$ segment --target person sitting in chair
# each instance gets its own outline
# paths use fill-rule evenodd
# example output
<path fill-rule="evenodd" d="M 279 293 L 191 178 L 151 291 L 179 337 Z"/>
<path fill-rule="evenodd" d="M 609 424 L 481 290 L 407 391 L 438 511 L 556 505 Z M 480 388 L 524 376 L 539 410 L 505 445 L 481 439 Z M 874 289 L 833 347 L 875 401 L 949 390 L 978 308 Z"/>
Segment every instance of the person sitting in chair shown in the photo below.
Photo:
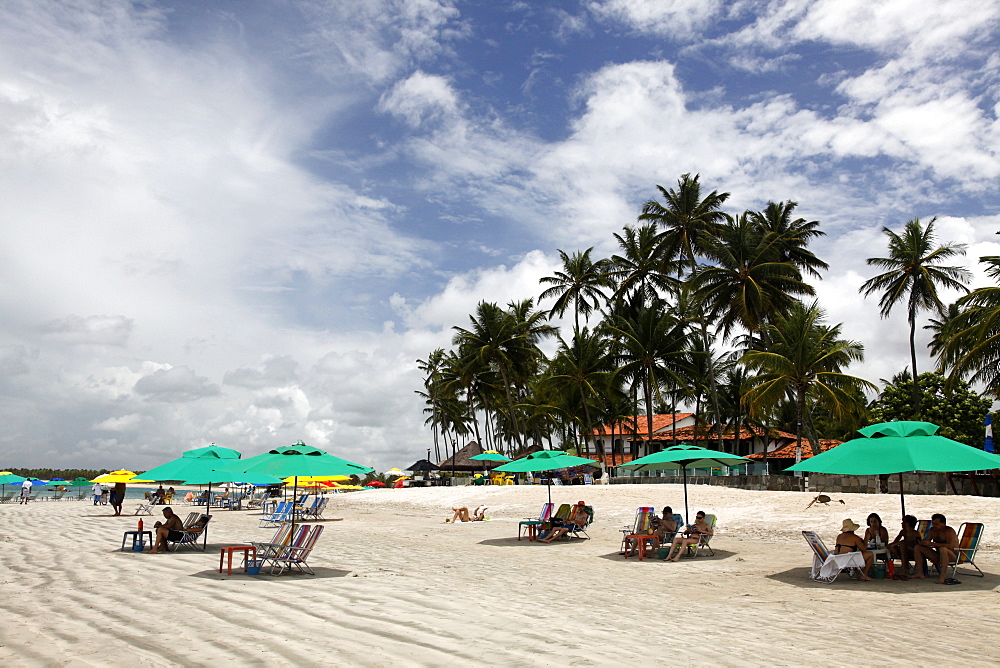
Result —
<path fill-rule="evenodd" d="M 916 531 L 917 519 L 912 515 L 905 515 L 901 523 L 902 529 L 894 540 L 888 544 L 888 550 L 891 558 L 898 558 L 902 564 L 901 572 L 896 574 L 896 579 L 908 579 L 910 562 L 913 558 L 914 550 L 921 537 L 920 533 Z"/>
<path fill-rule="evenodd" d="M 539 540 L 539 542 L 550 543 L 559 538 L 565 535 L 570 531 L 575 529 L 578 530 L 587 526 L 590 519 L 590 514 L 584 501 L 579 501 L 573 510 L 568 523 L 557 525 L 558 520 L 552 519 L 553 526 L 546 537 Z"/>
<path fill-rule="evenodd" d="M 165 507 L 162 512 L 166 521 L 162 522 L 158 521 L 154 523 L 155 542 L 149 553 L 156 553 L 166 551 L 167 544 L 168 540 L 174 542 L 181 540 L 183 536 L 183 523 L 179 517 L 174 513 L 170 507 Z"/>
<path fill-rule="evenodd" d="M 485 512 L 488 507 L 482 506 L 476 508 L 474 514 L 470 517 L 468 507 L 452 508 L 455 514 L 450 521 L 453 523 L 459 521 L 464 522 L 477 521 L 481 521 L 485 520 Z"/>
<path fill-rule="evenodd" d="M 652 527 L 655 535 L 659 536 L 661 542 L 665 542 L 665 540 L 668 536 L 672 536 L 678 531 L 677 523 L 673 518 L 673 512 L 671 506 L 664 506 L 661 518 L 652 517 Z"/>
<path fill-rule="evenodd" d="M 836 539 L 835 554 L 845 554 L 853 552 L 860 552 L 863 557 L 865 565 L 860 574 L 862 580 L 871 581 L 870 570 L 874 560 L 874 554 L 866 549 L 866 543 L 858 536 L 854 532 L 861 527 L 849 518 L 843 521 L 842 525 L 841 532 Z"/>
<path fill-rule="evenodd" d="M 956 552 L 959 542 L 958 537 L 954 529 L 947 525 L 945 515 L 938 513 L 931 516 L 932 521 L 927 540 L 919 540 L 914 550 L 914 560 L 916 564 L 916 572 L 914 578 L 925 578 L 927 573 L 926 559 L 939 566 L 940 575 L 935 583 L 940 584 L 945 584 L 947 579 L 948 563 L 956 559 Z"/>
<path fill-rule="evenodd" d="M 680 560 L 681 555 L 686 547 L 698 544 L 701 540 L 701 535 L 706 535 L 710 536 L 714 534 L 712 527 L 705 521 L 705 514 L 703 510 L 696 513 L 696 520 L 695 524 L 690 526 L 682 533 L 677 534 L 667 555 L 666 560 L 676 562 Z"/>

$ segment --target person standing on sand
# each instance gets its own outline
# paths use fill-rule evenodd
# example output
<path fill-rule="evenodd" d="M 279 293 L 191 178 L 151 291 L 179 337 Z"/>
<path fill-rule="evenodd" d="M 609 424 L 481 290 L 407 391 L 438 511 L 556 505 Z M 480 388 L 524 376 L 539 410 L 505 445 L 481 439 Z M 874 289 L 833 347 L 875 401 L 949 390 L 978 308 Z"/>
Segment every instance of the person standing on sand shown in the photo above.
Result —
<path fill-rule="evenodd" d="M 117 516 L 121 515 L 123 502 L 124 500 L 126 489 L 126 484 L 123 482 L 117 482 L 111 495 L 111 504 L 115 511 L 113 515 Z"/>
<path fill-rule="evenodd" d="M 30 499 L 32 484 L 31 480 L 25 480 L 22 484 L 22 488 L 20 504 L 27 504 Z"/>
<path fill-rule="evenodd" d="M 926 559 L 938 565 L 940 573 L 936 583 L 945 585 L 948 563 L 956 558 L 955 550 L 958 546 L 959 541 L 955 530 L 946 524 L 946 517 L 942 514 L 933 514 L 928 539 L 919 541 L 914 549 L 914 560 L 916 564 L 916 572 L 913 577 L 918 579 L 925 578 L 927 574 Z"/>
<path fill-rule="evenodd" d="M 93 500 L 93 505 L 97 506 L 100 502 L 103 491 L 103 486 L 99 483 L 94 483 L 92 488 Z"/>

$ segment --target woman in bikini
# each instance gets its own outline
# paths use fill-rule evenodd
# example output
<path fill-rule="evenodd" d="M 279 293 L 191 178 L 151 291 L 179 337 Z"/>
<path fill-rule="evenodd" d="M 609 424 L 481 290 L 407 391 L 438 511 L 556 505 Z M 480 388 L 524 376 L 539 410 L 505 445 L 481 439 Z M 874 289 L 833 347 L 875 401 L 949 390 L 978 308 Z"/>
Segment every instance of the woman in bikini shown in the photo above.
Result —
<path fill-rule="evenodd" d="M 885 547 L 889 541 L 888 529 L 883 526 L 880 516 L 875 513 L 871 513 L 867 519 L 867 523 L 868 527 L 865 532 L 864 541 L 868 544 L 875 542 L 877 547 Z"/>
<path fill-rule="evenodd" d="M 861 527 L 848 518 L 843 521 L 841 532 L 836 539 L 835 554 L 845 554 L 853 552 L 861 552 L 864 560 L 865 566 L 861 573 L 861 579 L 867 581 L 871 580 L 870 571 L 874 558 L 874 554 L 866 550 L 866 543 L 858 536 L 854 532 Z"/>
<path fill-rule="evenodd" d="M 713 535 L 713 529 L 705 520 L 705 514 L 703 510 L 696 513 L 696 522 L 683 532 L 676 535 L 666 558 L 667 561 L 679 562 L 682 554 L 687 546 L 699 543 L 701 539 L 700 535 Z"/>

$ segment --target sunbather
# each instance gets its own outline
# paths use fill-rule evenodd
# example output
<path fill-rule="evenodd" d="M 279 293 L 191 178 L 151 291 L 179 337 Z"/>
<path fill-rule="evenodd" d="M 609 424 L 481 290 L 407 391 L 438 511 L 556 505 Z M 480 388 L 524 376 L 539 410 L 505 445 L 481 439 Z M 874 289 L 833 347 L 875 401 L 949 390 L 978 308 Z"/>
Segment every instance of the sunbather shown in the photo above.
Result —
<path fill-rule="evenodd" d="M 841 532 L 836 539 L 835 554 L 845 554 L 853 552 L 860 552 L 863 557 L 865 565 L 860 575 L 862 580 L 868 581 L 872 579 L 870 576 L 870 570 L 874 560 L 874 554 L 866 549 L 866 543 L 853 532 L 861 527 L 849 518 L 843 521 Z"/>
<path fill-rule="evenodd" d="M 696 520 L 694 524 L 689 526 L 683 533 L 676 536 L 667 555 L 666 560 L 676 562 L 680 560 L 681 555 L 687 546 L 698 544 L 701 540 L 701 535 L 714 535 L 714 531 L 710 525 L 705 521 L 705 514 L 703 510 L 696 513 Z"/>
<path fill-rule="evenodd" d="M 554 524 L 546 537 L 539 540 L 539 542 L 550 543 L 574 529 L 580 529 L 586 526 L 590 519 L 590 515 L 584 502 L 580 501 L 574 508 L 572 513 L 568 522 L 561 525 L 556 525 L 557 519 L 550 520 Z"/>
<path fill-rule="evenodd" d="M 927 540 L 919 540 L 914 550 L 914 560 L 916 564 L 916 572 L 914 578 L 925 578 L 927 572 L 926 559 L 938 565 L 940 574 L 936 582 L 945 585 L 948 563 L 956 558 L 955 550 L 959 543 L 958 537 L 954 529 L 947 525 L 945 516 L 939 513 L 932 515 L 931 526 Z"/>
<path fill-rule="evenodd" d="M 477 521 L 481 521 L 485 520 L 485 512 L 488 507 L 482 506 L 476 508 L 472 516 L 470 516 L 468 507 L 452 508 L 455 513 L 453 517 L 450 521 L 454 523 L 458 521 L 464 522 Z"/>
<path fill-rule="evenodd" d="M 156 553 L 166 551 L 168 541 L 179 541 L 182 537 L 183 522 L 172 510 L 170 507 L 166 507 L 161 511 L 165 519 L 162 523 L 158 521 L 154 524 L 155 542 L 149 553 Z"/>

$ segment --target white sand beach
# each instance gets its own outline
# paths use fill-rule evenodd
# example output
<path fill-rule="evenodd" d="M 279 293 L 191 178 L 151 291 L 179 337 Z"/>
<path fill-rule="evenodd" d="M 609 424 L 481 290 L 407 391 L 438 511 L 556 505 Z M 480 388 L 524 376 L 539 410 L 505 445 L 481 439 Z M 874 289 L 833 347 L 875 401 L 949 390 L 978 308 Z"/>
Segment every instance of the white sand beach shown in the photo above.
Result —
<path fill-rule="evenodd" d="M 1000 501 L 977 497 L 907 496 L 907 511 L 921 518 L 943 511 L 954 528 L 966 520 L 987 523 L 978 563 L 988 575 L 984 579 L 959 572 L 960 585 L 940 586 L 929 580 L 859 582 L 844 575 L 830 586 L 807 579 L 811 555 L 799 531 L 814 528 L 830 546 L 846 516 L 863 525 L 868 512 L 879 512 L 891 530 L 898 526 L 899 496 L 846 494 L 833 496 L 846 502 L 805 509 L 811 494 L 690 486 L 690 509 L 718 514 L 715 555 L 670 563 L 619 557 L 620 531 L 641 504 L 684 510 L 680 485 L 553 487 L 554 502 L 590 502 L 597 512 L 590 539 L 543 544 L 516 540 L 518 520 L 537 513 L 546 498 L 546 488 L 531 486 L 392 489 L 333 495 L 323 534 L 310 561 L 317 575 L 219 575 L 219 546 L 269 538 L 274 530 L 258 528 L 259 515 L 249 511 L 217 511 L 211 521 L 208 551 L 152 555 L 118 551 L 123 531 L 135 529 L 136 516 L 111 517 L 109 507 L 96 507 L 84 500 L 0 505 L 0 662 L 20 666 L 149 666 L 230 663 L 307 666 L 592 665 L 659 663 L 690 665 L 843 665 L 845 651 L 868 665 L 926 665 L 961 658 L 962 664 L 989 665 L 1000 659 L 995 633 L 1000 575 Z M 450 506 L 488 504 L 490 521 L 452 525 Z M 907 628 L 921 640 L 905 640 Z"/>

